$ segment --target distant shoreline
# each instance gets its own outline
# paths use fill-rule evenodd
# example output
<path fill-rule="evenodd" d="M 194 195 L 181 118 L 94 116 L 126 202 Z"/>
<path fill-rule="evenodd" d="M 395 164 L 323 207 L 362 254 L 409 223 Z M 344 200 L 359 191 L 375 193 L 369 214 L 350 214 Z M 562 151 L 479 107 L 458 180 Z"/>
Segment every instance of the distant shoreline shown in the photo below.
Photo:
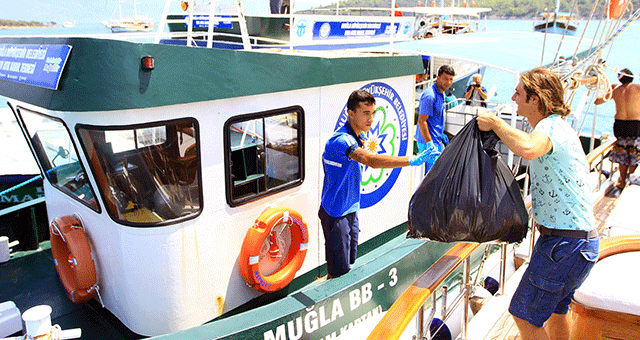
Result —
<path fill-rule="evenodd" d="M 55 25 L 38 25 L 36 26 L 0 26 L 0 30 L 5 29 L 17 29 L 34 28 L 47 28 L 58 27 Z"/>
<path fill-rule="evenodd" d="M 0 29 L 10 29 L 33 28 L 43 28 L 56 27 L 57 23 L 52 21 L 50 22 L 28 21 L 18 20 L 12 20 L 0 19 Z"/>

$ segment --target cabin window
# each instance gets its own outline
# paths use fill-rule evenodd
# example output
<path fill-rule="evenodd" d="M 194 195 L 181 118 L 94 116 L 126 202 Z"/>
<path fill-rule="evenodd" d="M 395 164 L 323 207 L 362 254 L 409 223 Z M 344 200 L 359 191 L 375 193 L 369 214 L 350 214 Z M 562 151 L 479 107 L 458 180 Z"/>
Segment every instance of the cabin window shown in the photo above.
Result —
<path fill-rule="evenodd" d="M 304 113 L 301 107 L 297 106 L 278 110 L 235 117 L 225 123 L 225 159 L 227 188 L 226 193 L 228 205 L 237 206 L 257 199 L 263 196 L 288 189 L 301 184 L 304 176 L 303 165 L 303 129 Z"/>
<path fill-rule="evenodd" d="M 201 212 L 202 204 L 200 161 L 198 143 L 198 126 L 195 119 L 183 119 L 167 122 L 160 122 L 150 125 L 115 127 L 78 126 L 78 134 L 91 168 L 94 173 L 109 215 L 117 222 L 133 226 L 149 226 L 162 225 L 195 217 Z"/>
<path fill-rule="evenodd" d="M 21 117 L 38 160 L 48 181 L 55 187 L 98 212 L 100 210 L 95 199 L 95 195 L 84 169 L 78 158 L 77 150 L 65 125 L 61 120 L 20 108 L 18 112 Z"/>

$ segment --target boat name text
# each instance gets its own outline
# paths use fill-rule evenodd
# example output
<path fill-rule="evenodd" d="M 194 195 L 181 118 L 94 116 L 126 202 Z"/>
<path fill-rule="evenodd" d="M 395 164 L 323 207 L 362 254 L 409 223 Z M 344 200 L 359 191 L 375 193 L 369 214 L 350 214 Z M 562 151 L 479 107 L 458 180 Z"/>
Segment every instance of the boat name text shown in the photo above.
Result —
<path fill-rule="evenodd" d="M 388 272 L 391 279 L 387 284 L 383 283 L 375 286 L 370 282 L 366 282 L 359 287 L 349 291 L 347 295 L 341 298 L 339 297 L 325 303 L 313 305 L 305 309 L 302 313 L 290 320 L 270 330 L 263 333 L 263 340 L 291 340 L 310 339 L 312 334 L 322 328 L 338 321 L 345 316 L 345 308 L 349 308 L 347 316 L 352 320 L 339 326 L 339 335 L 342 335 L 362 322 L 380 314 L 383 310 L 381 305 L 377 305 L 371 309 L 356 317 L 352 317 L 359 309 L 369 305 L 366 304 L 373 301 L 374 289 L 381 290 L 386 286 L 391 287 L 395 286 L 398 281 L 397 270 L 395 267 Z M 338 335 L 337 330 L 325 336 L 324 340 L 335 339 Z M 334 329 L 338 329 L 337 325 Z"/>

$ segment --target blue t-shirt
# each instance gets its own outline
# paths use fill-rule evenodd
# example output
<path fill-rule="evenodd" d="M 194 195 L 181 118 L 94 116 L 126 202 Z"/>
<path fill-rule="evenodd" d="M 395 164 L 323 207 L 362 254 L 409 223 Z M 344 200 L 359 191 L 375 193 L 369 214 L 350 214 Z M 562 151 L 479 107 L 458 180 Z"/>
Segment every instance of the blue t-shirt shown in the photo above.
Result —
<path fill-rule="evenodd" d="M 348 159 L 351 152 L 362 145 L 362 141 L 355 133 L 348 121 L 344 126 L 338 129 L 326 143 L 323 158 L 324 179 L 321 200 L 321 205 L 328 214 L 333 217 L 339 217 L 359 210 L 360 206 L 360 193 L 362 177 L 360 162 Z"/>
<path fill-rule="evenodd" d="M 427 115 L 428 129 L 434 144 L 440 144 L 441 142 L 444 131 L 444 121 L 445 99 L 443 93 L 440 93 L 435 83 L 431 87 L 427 89 L 422 93 L 419 104 L 419 115 Z M 415 135 L 415 140 L 419 143 L 426 143 L 426 142 L 418 126 Z"/>
<path fill-rule="evenodd" d="M 580 142 L 575 130 L 560 115 L 552 115 L 541 120 L 535 128 L 533 132 L 541 132 L 548 136 L 552 144 L 552 150 L 548 153 L 531 161 L 531 181 L 532 203 L 534 215 L 537 222 L 546 227 L 555 229 L 590 230 L 594 228 L 595 221 L 588 182 L 589 167 Z"/>

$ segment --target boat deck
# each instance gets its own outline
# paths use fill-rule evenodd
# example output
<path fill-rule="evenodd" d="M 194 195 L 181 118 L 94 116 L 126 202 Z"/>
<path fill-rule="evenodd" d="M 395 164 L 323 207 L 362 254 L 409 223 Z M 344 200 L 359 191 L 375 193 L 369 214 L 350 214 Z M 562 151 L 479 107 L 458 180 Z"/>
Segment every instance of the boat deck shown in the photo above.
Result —
<path fill-rule="evenodd" d="M 494 301 L 484 307 L 481 312 L 479 320 L 475 320 L 470 325 L 468 339 L 479 340 L 517 340 L 521 339 L 517 328 L 507 308 L 513 292 L 516 288 L 522 274 L 528 264 L 524 264 L 511 278 L 505 286 L 505 294 L 501 296 L 496 296 Z M 603 196 L 594 206 L 594 211 L 597 227 L 602 237 L 635 234 L 640 234 L 640 227 L 634 220 L 635 215 L 634 211 L 637 207 L 637 203 L 640 199 L 640 185 L 630 184 L 622 191 L 618 197 Z M 492 320 L 489 327 L 487 325 L 488 320 Z M 609 192 L 608 188 L 603 191 Z"/>
<path fill-rule="evenodd" d="M 47 241 L 40 244 L 40 249 L 31 251 L 20 252 L 9 261 L 0 265 L 0 302 L 13 301 L 21 313 L 36 305 L 46 304 L 52 307 L 53 311 L 51 316 L 52 324 L 58 324 L 63 329 L 82 328 L 82 339 L 120 339 L 125 340 L 142 338 L 142 336 L 133 333 L 114 316 L 101 306 L 95 299 L 83 304 L 74 304 L 65 296 L 63 287 L 56 273 L 49 242 Z"/>

